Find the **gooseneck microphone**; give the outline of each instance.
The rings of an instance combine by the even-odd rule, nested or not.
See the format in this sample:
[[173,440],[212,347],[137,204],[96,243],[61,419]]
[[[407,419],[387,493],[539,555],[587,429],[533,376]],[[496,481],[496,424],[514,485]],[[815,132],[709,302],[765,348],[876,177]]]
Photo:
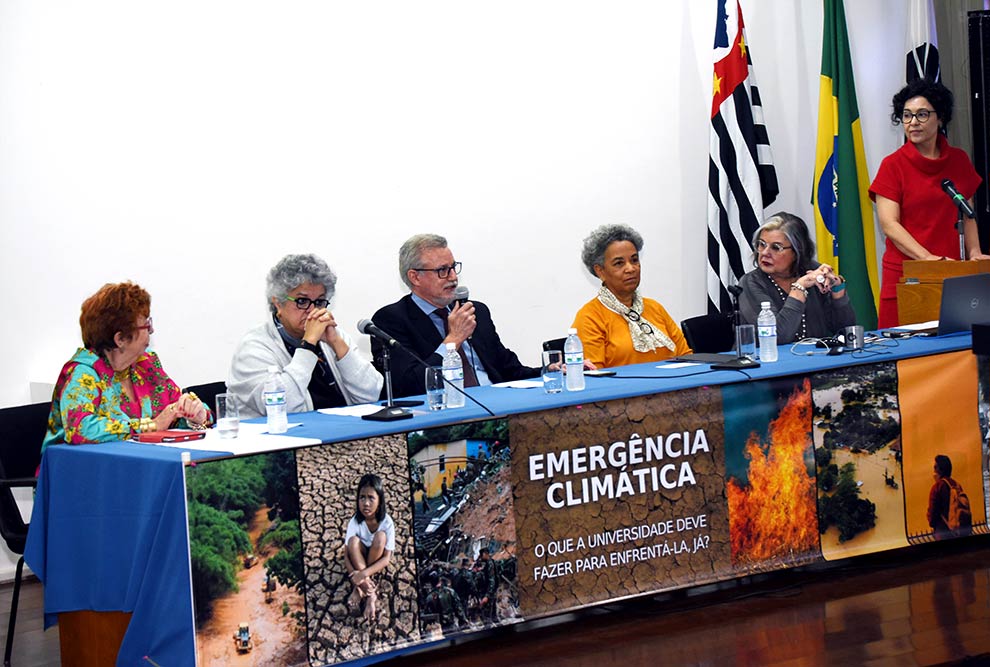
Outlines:
[[941,183],[941,187],[946,194],[952,199],[953,203],[957,206],[961,213],[967,217],[975,219],[976,215],[975,212],[967,200],[962,194],[958,192],[952,180],[948,179],[944,179]]
[[372,336],[377,338],[389,347],[401,346],[398,341],[375,325],[370,319],[362,319],[357,323],[357,328],[360,333]]
[[[385,380],[387,396],[387,404],[384,409],[371,415],[363,415],[361,419],[384,421],[412,417],[412,413],[405,410],[392,400],[391,373],[388,352],[391,347],[402,350],[425,368],[431,366],[427,362],[386,332],[382,330],[369,319],[361,319],[356,326],[359,332],[375,337],[382,341],[386,346],[383,350],[382,362],[385,369]],[[456,390],[484,410],[491,416],[495,416],[493,411],[459,387],[451,383],[445,384]],[[422,402],[416,401],[413,405],[418,405]]]

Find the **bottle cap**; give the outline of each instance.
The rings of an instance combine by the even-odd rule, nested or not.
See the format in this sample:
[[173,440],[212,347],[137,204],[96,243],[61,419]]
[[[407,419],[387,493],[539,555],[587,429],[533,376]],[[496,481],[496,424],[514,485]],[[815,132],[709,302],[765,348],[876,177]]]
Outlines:
[[765,309],[769,309],[771,305],[772,304],[768,301],[762,301],[761,304],[761,308]]
[[572,327],[568,329],[568,335],[576,335],[577,333],[577,329]]

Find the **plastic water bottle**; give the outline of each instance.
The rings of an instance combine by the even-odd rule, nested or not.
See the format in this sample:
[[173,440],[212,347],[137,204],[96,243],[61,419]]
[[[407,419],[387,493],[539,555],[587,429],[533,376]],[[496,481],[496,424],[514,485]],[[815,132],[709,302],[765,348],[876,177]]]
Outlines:
[[462,407],[465,401],[464,395],[456,389],[463,390],[464,384],[464,378],[463,363],[454,343],[446,343],[446,354],[444,355],[442,367],[445,382],[456,387],[446,392],[446,408],[452,408]]
[[286,388],[281,378],[278,366],[269,366],[267,378],[264,385],[263,394],[267,417],[267,431],[271,434],[285,433],[288,429],[286,398]]
[[761,362],[776,362],[778,359],[777,336],[776,317],[771,309],[769,300],[761,302],[761,310],[757,318],[757,325],[759,344],[759,358]]
[[577,334],[577,328],[570,328],[564,344],[564,359],[566,367],[566,387],[567,391],[580,391],[585,389],[585,378],[583,372],[584,359],[582,342]]

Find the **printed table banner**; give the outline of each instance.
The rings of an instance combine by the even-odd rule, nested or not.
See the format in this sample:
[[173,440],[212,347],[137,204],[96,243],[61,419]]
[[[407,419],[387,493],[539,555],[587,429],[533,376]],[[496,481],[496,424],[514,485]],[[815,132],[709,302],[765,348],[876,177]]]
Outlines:
[[197,463],[185,470],[198,664],[326,665],[619,599],[936,540],[988,532],[988,360],[958,353],[835,369],[810,376],[793,376],[601,402],[348,442]]

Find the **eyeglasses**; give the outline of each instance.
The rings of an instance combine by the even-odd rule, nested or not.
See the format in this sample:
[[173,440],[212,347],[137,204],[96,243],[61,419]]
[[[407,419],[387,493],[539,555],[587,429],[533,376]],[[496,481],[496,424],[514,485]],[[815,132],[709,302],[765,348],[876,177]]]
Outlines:
[[286,294],[285,299],[289,301],[293,301],[298,309],[303,310],[307,310],[311,305],[320,308],[324,308],[329,304],[329,300],[325,298],[312,299],[304,297],[293,297]]
[[461,262],[455,262],[451,265],[434,268],[413,268],[413,270],[420,272],[426,272],[430,271],[435,272],[439,279],[447,278],[450,272],[452,271],[456,274],[461,274],[462,264]]
[[913,113],[908,110],[903,110],[900,120],[904,125],[910,124],[912,120],[917,119],[919,123],[923,124],[928,121],[933,112],[933,111],[926,109],[922,109]]
[[793,248],[793,246],[786,246],[778,242],[768,243],[761,239],[756,242],[756,248],[759,253],[769,248],[773,254],[779,254],[785,251]]
[[153,318],[149,316],[147,319],[145,324],[136,326],[135,328],[141,330],[147,330],[150,334],[154,334]]
[[641,314],[631,309],[630,309],[626,315],[629,320],[638,323],[640,329],[644,334],[649,335],[653,334],[654,332],[653,328],[646,322],[641,321]]

